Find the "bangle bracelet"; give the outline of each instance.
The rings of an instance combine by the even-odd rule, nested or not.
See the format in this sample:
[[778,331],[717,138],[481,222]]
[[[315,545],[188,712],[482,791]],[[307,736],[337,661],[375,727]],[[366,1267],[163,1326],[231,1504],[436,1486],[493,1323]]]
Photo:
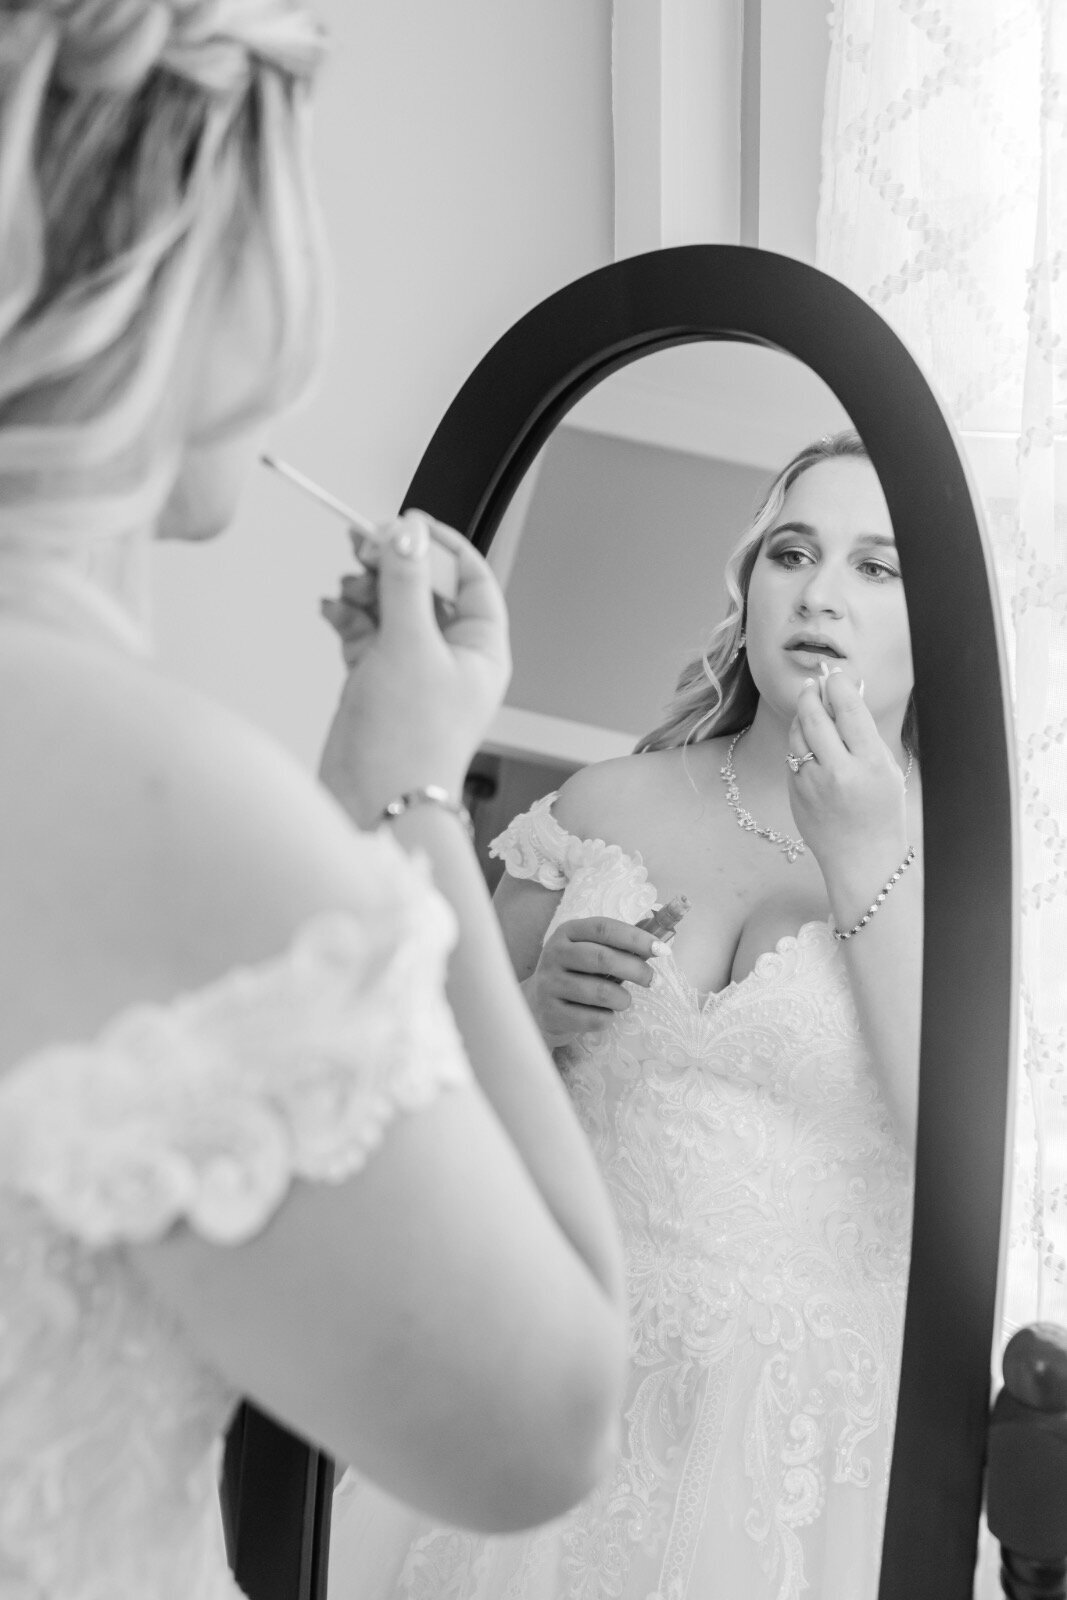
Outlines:
[[416,805],[428,803],[439,806],[455,815],[463,824],[472,842],[474,838],[474,824],[467,808],[452,798],[446,789],[437,785],[425,785],[406,792],[390,800],[383,809],[379,817],[379,822],[394,821]]
[[892,889],[915,859],[914,847],[909,845],[905,858],[883,887],[870,906],[855,925],[845,931],[840,931],[834,925],[833,930],[835,940],[842,941],[850,939],[860,932],[878,911]]

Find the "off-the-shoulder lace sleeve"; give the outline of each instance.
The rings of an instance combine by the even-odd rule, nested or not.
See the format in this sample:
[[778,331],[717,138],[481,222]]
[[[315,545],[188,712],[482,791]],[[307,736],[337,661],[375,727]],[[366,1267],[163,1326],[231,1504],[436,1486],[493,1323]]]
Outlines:
[[489,846],[489,855],[503,860],[507,871],[515,877],[535,880],[545,888],[559,890],[566,887],[572,868],[571,857],[573,845],[579,842],[558,823],[550,809],[558,794],[554,791],[535,802],[529,810],[516,817],[502,833],[492,840]]
[[123,1011],[91,1044],[53,1045],[25,1059],[0,1082],[0,1183],[39,1203],[56,1226],[93,1246],[159,1237],[180,1218],[213,1242],[236,1243],[260,1230],[294,1180],[341,1181],[361,1169],[397,1112],[427,1106],[445,1086],[467,1084],[472,1074],[444,993],[444,966],[455,937],[454,914],[430,882],[428,863],[406,857],[394,841],[381,835],[365,839],[366,868],[357,909],[318,914],[301,927],[287,951],[271,961],[232,971],[205,988],[165,1004],[140,1004]]
[[563,897],[543,937],[547,940],[561,919],[578,916],[607,915],[636,923],[658,903],[656,888],[649,882],[640,852],[629,852],[598,837],[584,838],[568,832],[551,813],[558,791],[540,798],[528,811],[519,815],[490,845],[490,854],[503,859],[508,872],[517,878],[532,879],[548,889],[563,891]]

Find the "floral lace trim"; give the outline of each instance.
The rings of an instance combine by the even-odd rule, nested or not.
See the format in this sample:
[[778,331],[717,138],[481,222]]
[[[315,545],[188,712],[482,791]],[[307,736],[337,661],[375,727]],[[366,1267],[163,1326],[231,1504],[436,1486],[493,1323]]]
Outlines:
[[517,878],[534,879],[544,887],[553,890],[564,889],[569,875],[565,864],[571,836],[561,826],[549,810],[559,793],[554,791],[535,802],[528,811],[516,817],[503,832],[492,840],[489,846],[489,856],[503,860],[507,871]]
[[730,981],[720,990],[699,990],[673,961],[673,952],[668,952],[680,988],[702,1009],[712,1004],[724,1002],[738,990],[754,982],[769,982],[792,978],[805,951],[821,951],[820,965],[824,965],[836,975],[844,998],[851,1002],[851,994],[842,960],[833,933],[832,916],[825,919],[813,919],[801,924],[796,933],[787,933],[780,936],[773,947],[758,954],[750,971],[741,977]]
[[0,1084],[0,1184],[36,1201],[57,1226],[92,1246],[159,1237],[181,1218],[216,1243],[238,1243],[260,1230],[297,1177],[337,1183],[361,1169],[397,1112],[426,1106],[442,1088],[470,1082],[470,1068],[444,995],[444,966],[455,935],[454,916],[430,882],[426,864],[410,862],[394,845],[375,863],[368,848],[369,903],[358,911],[325,912],[308,919],[283,955],[258,966],[234,970],[205,988],[165,1004],[134,1004],[106,1026],[95,1042],[50,1046],[20,1063]]
[[[504,860],[507,871],[515,877],[534,879],[547,889],[576,891],[594,876],[601,888],[603,913],[636,923],[658,904],[656,888],[650,884],[640,852],[628,853],[622,847],[599,838],[583,839],[565,830],[549,809],[558,796],[558,790],[540,798],[529,810],[514,819],[506,830],[490,843],[490,854]],[[546,939],[560,918],[561,906],[545,934]]]

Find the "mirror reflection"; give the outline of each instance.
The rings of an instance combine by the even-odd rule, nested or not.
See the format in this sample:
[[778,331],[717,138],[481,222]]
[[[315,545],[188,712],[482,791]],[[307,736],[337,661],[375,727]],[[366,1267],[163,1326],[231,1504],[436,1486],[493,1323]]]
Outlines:
[[906,1290],[921,977],[921,769],[911,701],[911,655],[900,565],[881,488],[858,437],[826,388],[789,358],[748,346],[706,344],[666,352],[618,373],[590,395],[555,433],[517,493],[490,556],[508,592],[516,664],[507,702],[467,783],[483,861],[514,968],[598,1159],[624,1240],[629,1288],[631,1374],[615,1461],[590,1499],[549,1528],[499,1539],[430,1526],[349,1473],[334,1499],[330,1600],[422,1593],[510,1597],[572,1594],[874,1597],[877,1587]]

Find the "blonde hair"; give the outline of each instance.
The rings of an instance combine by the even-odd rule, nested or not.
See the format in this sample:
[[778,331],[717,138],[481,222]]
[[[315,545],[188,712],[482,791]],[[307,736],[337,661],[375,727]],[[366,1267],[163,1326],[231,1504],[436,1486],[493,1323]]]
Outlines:
[[217,425],[216,436],[276,410],[306,385],[318,343],[318,232],[307,168],[305,88],[321,51],[321,35],[297,0],[10,0],[0,13],[0,545],[59,552],[154,521],[172,488],[196,390],[188,328],[200,295],[236,269],[253,240],[261,247],[277,312],[275,346],[261,390]]
[[[850,429],[824,436],[800,451],[776,475],[758,506],[754,518],[730,556],[725,569],[725,583],[729,604],[725,618],[715,627],[704,651],[683,667],[665,720],[637,743],[635,753],[668,749],[738,732],[751,725],[760,696],[748,666],[744,645],[747,599],[751,577],[766,533],[778,520],[787,491],[804,472],[820,462],[841,458],[870,459],[858,433]],[[917,754],[917,730],[913,699],[909,700],[902,731],[905,747]]]

